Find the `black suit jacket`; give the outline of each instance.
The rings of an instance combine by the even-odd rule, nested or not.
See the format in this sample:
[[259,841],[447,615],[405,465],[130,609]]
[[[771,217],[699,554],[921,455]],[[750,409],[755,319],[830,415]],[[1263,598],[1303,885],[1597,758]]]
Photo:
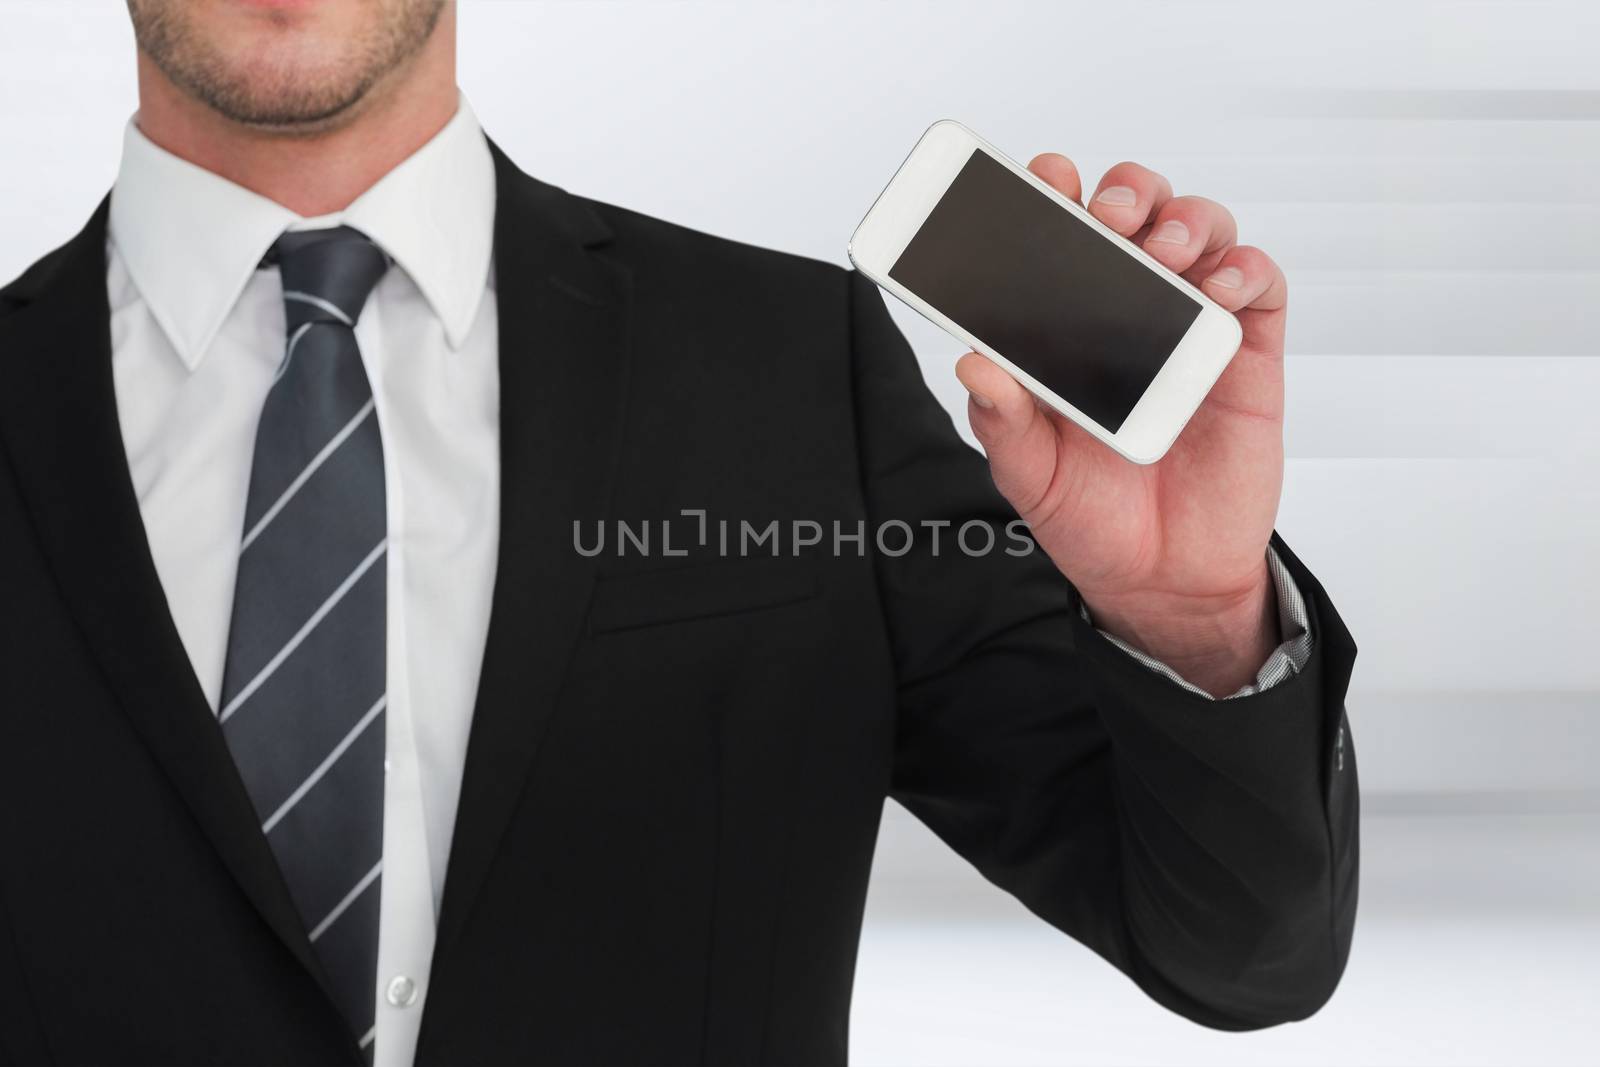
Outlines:
[[[1132,661],[1079,620],[1073,590],[1043,555],[967,557],[944,538],[936,555],[923,521],[1013,520],[979,456],[960,441],[870,283],[836,267],[717,239],[571,195],[523,175],[499,153],[496,253],[501,338],[503,529],[492,616],[418,1052],[418,1063],[842,1063],[864,897],[884,798],[897,798],[1001,888],[1120,968],[1160,1003],[1208,1026],[1248,1029],[1307,1016],[1331,994],[1347,957],[1356,899],[1358,789],[1341,707],[1355,648],[1316,580],[1277,542],[1312,610],[1316,650],[1304,673],[1260,696],[1207,703]],[[121,444],[111,375],[103,204],[86,228],[0,295],[0,1061],[74,1063],[356,1063],[357,1059],[163,600]],[[866,551],[720,557],[715,528],[720,521],[867,526]],[[576,552],[573,522],[676,521],[672,556]],[[870,531],[896,519],[922,532],[907,554],[879,552]],[[711,549],[696,546],[682,508],[706,510]]]

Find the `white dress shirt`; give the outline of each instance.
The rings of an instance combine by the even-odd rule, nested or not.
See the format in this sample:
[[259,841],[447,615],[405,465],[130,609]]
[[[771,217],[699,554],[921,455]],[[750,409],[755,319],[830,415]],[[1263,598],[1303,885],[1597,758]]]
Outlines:
[[[220,693],[257,422],[285,344],[285,318],[278,272],[257,266],[277,237],[287,229],[348,225],[363,231],[395,260],[361,313],[356,332],[375,400],[385,456],[388,520],[387,763],[375,1042],[379,1067],[407,1067],[414,1058],[487,630],[497,558],[500,505],[498,323],[491,255],[496,193],[493,161],[477,120],[463,99],[456,116],[440,133],[339,214],[309,219],[157,148],[130,121],[109,214],[108,271],[115,390],[123,437],[149,543],[172,616],[201,686],[215,711]],[[1302,666],[1310,650],[1303,601],[1274,556],[1285,643],[1241,695],[1275,684]],[[1128,647],[1148,667],[1188,684],[1163,665]]]
[[495,194],[494,163],[477,121],[463,99],[457,115],[440,133],[338,215],[310,220],[156,147],[130,122],[110,207],[108,273],[115,389],[124,441],[147,535],[171,613],[199,681],[215,711],[220,691],[257,422],[285,344],[285,317],[278,271],[256,267],[276,238],[287,229],[345,224],[363,231],[395,260],[362,311],[356,332],[376,403],[385,457],[388,519],[387,766],[375,1041],[378,1065],[400,1067],[413,1061],[490,610],[499,532],[499,387],[496,304],[491,266]]

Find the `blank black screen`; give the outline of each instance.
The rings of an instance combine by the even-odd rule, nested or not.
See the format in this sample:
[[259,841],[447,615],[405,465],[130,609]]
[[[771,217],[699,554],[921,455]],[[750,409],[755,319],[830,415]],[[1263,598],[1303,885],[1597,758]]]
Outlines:
[[1113,433],[1117,431],[1202,309],[1200,304],[1164,281],[982,150],[976,150],[889,273],[891,277]]

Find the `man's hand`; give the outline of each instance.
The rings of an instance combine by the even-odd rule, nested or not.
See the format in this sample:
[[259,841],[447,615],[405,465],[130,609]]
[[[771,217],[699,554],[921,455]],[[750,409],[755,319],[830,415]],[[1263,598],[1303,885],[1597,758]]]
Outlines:
[[[1170,450],[1158,463],[1143,467],[1127,461],[1033,398],[1005,372],[978,353],[969,353],[957,364],[957,374],[971,395],[968,417],[986,451],[997,486],[1029,524],[1038,543],[1079,589],[1097,625],[1157,658],[1206,691],[1222,696],[1249,682],[1277,643],[1278,629],[1266,556],[1282,484],[1283,348],[1287,284],[1279,267],[1260,249],[1237,245],[1235,220],[1223,206],[1200,197],[1174,197],[1166,178],[1132,162],[1108,170],[1088,206],[1093,215],[1238,316],[1244,333],[1240,350]],[[1048,153],[1035,159],[1029,169],[1066,196],[1082,201],[1081,179],[1071,160]]]

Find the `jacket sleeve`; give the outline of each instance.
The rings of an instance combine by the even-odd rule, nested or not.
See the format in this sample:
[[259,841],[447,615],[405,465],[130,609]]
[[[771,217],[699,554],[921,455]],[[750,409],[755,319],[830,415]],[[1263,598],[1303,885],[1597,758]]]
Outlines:
[[1272,541],[1306,600],[1314,640],[1309,661],[1296,676],[1257,694],[1216,702],[1190,692],[1132,659],[1084,621],[1075,592],[1042,552],[1011,556],[1003,532],[994,551],[969,555],[951,540],[963,524],[979,521],[1000,532],[1017,517],[995,490],[984,459],[959,439],[871,283],[850,275],[855,414],[863,491],[872,525],[903,521],[919,534],[911,552],[875,556],[875,573],[897,672],[898,703],[892,795],[984,874],[1042,918],[1112,962],[1159,1003],[1197,1022],[1221,1029],[1252,1029],[1309,1016],[1332,994],[1348,956],[1357,897],[1357,778],[1342,702],[1356,649],[1322,589],[1277,536]]

